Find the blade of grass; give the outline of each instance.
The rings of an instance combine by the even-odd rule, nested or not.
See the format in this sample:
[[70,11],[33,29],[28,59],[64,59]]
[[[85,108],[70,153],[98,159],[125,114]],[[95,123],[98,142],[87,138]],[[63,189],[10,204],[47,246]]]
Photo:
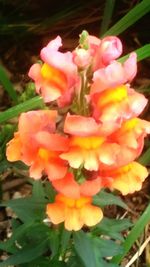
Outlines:
[[132,246],[138,238],[139,238],[145,227],[150,221],[150,204],[149,204],[139,219],[136,223],[127,237],[123,245],[124,251],[124,253],[120,255],[114,256],[111,261],[113,263],[119,264],[121,261],[127,254],[131,248]]
[[35,97],[22,103],[17,105],[14,107],[10,108],[7,110],[1,113],[0,114],[0,123],[1,123],[13,118],[14,117],[18,116],[20,113],[25,112],[32,109],[36,108],[41,107],[44,105],[43,102],[42,98],[38,96]]
[[[150,44],[147,44],[142,47],[134,51],[135,53],[136,51],[137,57],[137,61],[140,61],[148,57],[150,57]],[[126,55],[118,59],[119,62],[123,63],[129,56],[129,54]]]
[[16,103],[17,103],[17,94],[12,84],[7,76],[6,72],[2,66],[0,64],[0,82],[3,86],[4,88],[7,92],[8,93],[10,98]]
[[101,25],[100,34],[100,36],[106,32],[109,26],[113,12],[116,0],[106,0],[104,10],[103,17]]
[[147,13],[150,11],[150,1],[148,0],[144,0],[138,4],[131,10],[120,20],[106,32],[105,33],[102,37],[110,35],[118,35],[124,31],[129,27],[132,25]]

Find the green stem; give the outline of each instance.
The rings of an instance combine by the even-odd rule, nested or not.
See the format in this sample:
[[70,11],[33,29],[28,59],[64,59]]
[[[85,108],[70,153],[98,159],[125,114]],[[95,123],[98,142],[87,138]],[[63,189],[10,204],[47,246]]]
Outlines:
[[119,264],[121,261],[127,254],[137,239],[139,238],[145,227],[150,221],[150,202],[149,204],[145,210],[144,212],[136,223],[135,225],[132,229],[130,233],[127,237],[123,245],[124,250],[123,254],[118,255],[113,257],[111,262],[114,263]]

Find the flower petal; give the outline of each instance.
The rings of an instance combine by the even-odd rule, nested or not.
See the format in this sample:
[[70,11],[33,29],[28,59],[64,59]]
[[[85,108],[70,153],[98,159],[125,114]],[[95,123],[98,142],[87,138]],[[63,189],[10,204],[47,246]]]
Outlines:
[[80,218],[80,214],[79,209],[75,208],[67,208],[66,213],[65,224],[65,228],[69,231],[73,231],[71,230],[77,231],[81,229],[83,227],[84,223],[82,219]]
[[80,196],[80,187],[76,181],[75,181],[72,173],[67,173],[65,177],[61,179],[59,179],[52,181],[52,183],[55,189],[62,194],[68,197],[73,198],[79,198]]
[[65,205],[62,203],[51,203],[53,204],[48,204],[46,210],[46,212],[52,223],[57,224],[61,223],[62,222],[65,220]]
[[98,207],[90,204],[86,204],[88,205],[83,206],[80,212],[80,215],[85,225],[89,226],[93,226],[95,225],[101,221],[103,217],[103,213],[102,210]]
[[148,175],[148,172],[146,168],[140,164],[136,162],[132,162],[129,166],[128,170],[127,171],[123,169],[127,168],[126,166],[116,170],[116,176],[114,173],[114,179],[112,180],[111,187],[112,188],[119,190],[124,195],[126,195],[130,193],[135,193],[133,192],[138,191],[141,189],[143,181],[145,180]]

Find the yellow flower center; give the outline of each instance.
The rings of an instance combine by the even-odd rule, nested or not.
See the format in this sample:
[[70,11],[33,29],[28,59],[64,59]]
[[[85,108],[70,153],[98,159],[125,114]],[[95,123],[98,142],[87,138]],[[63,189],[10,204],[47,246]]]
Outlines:
[[47,161],[49,160],[49,158],[54,156],[54,152],[49,151],[43,148],[40,148],[38,151],[38,155],[42,160]]
[[130,164],[123,166],[116,169],[110,170],[103,170],[102,173],[103,176],[108,176],[112,177],[111,176],[113,177],[121,174],[125,174],[127,173],[133,168],[133,164],[132,163],[128,163]]
[[55,86],[57,86],[57,87],[62,89],[66,88],[67,84],[67,79],[65,74],[60,70],[45,63],[44,63],[41,69],[41,74],[43,78],[47,80]]
[[114,89],[105,90],[105,91],[101,93],[98,103],[99,104],[97,105],[102,107],[110,103],[115,102],[120,102],[126,98],[127,98],[127,90],[126,86],[121,86],[119,87],[118,87]]
[[93,136],[89,137],[72,137],[71,141],[71,145],[73,146],[77,146],[87,150],[99,148],[105,140],[105,138],[103,137],[96,136]]
[[79,199],[75,199],[64,196],[65,195],[58,194],[56,197],[56,202],[60,202],[64,204],[69,208],[79,208],[79,209],[83,207],[83,206],[92,202],[92,198],[90,197],[80,197]]

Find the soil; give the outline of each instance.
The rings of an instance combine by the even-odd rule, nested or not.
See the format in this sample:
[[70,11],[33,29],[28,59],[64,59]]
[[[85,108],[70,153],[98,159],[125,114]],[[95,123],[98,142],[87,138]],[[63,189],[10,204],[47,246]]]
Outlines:
[[[41,29],[35,31],[33,30],[22,32],[11,31],[3,32],[0,31],[0,62],[7,72],[8,75],[19,94],[24,91],[26,85],[30,80],[27,74],[30,66],[38,60],[41,48],[51,39],[59,35],[63,38],[63,50],[72,50],[77,45],[78,37],[82,30],[86,29],[90,34],[99,36],[100,27],[102,16],[102,12],[105,1],[94,1],[92,5],[90,1],[86,1],[85,6],[82,11],[76,12],[69,18],[62,19],[49,28]],[[128,53],[150,42],[150,37],[149,33],[150,28],[149,20],[150,16],[146,15],[131,27],[119,36],[123,43],[124,47],[124,54]],[[24,178],[19,179],[19,175],[12,174],[11,170],[6,170],[2,175],[2,180],[3,200],[30,194],[31,188]],[[122,197],[129,207],[129,211],[125,216],[135,222],[142,213],[150,200],[150,179],[147,178],[144,183],[141,191],[126,197]],[[42,4],[42,8],[39,1],[27,1],[30,5],[26,4],[22,12],[23,12],[22,16],[30,18],[33,17],[33,21],[38,16],[44,19],[57,10],[58,6],[57,1],[55,4],[45,0]],[[138,89],[150,88],[150,77],[149,73],[150,65],[150,58],[138,63],[138,74],[133,83],[133,87]],[[112,25],[131,9],[138,1],[131,1],[116,1],[115,9],[110,26]],[[12,215],[11,211],[2,209],[0,212],[0,235],[2,240],[10,234],[10,219]],[[5,110],[12,105],[12,104],[7,94],[0,85],[0,109],[1,111]],[[122,266],[124,266],[137,250],[140,245],[149,235],[150,231],[147,227],[140,240],[134,246],[128,257],[125,261]],[[135,267],[146,267],[147,258],[150,253],[150,246],[148,245],[148,250],[146,249],[138,260],[139,261],[130,266]],[[114,206],[110,207],[105,210],[106,215],[113,218],[123,216],[124,211]],[[3,16],[8,10],[8,14],[14,8],[15,12],[19,2],[17,0],[13,1],[7,1],[7,8],[3,6]],[[142,118],[150,120],[150,103],[142,115]],[[150,91],[145,92],[147,98],[150,99]],[[71,1],[64,1],[65,5],[71,5]],[[146,139],[146,143],[149,143],[150,139]],[[19,12],[18,14],[19,18],[21,16]]]

